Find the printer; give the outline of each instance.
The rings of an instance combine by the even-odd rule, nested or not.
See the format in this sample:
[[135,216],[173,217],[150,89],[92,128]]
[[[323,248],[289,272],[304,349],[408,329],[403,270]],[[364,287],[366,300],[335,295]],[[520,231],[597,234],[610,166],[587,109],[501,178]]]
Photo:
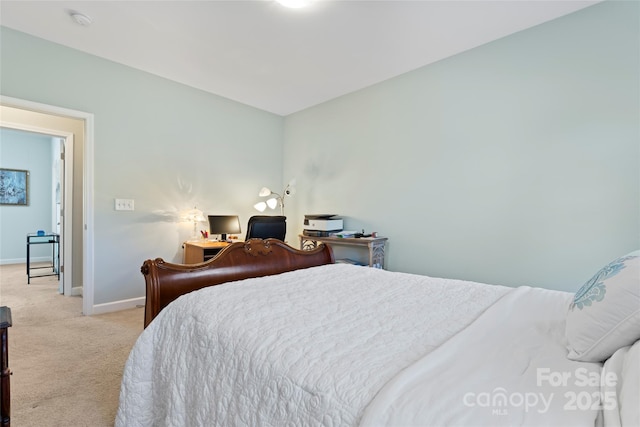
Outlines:
[[310,214],[305,216],[304,222],[303,235],[313,237],[326,237],[330,235],[330,233],[342,231],[343,229],[343,221],[341,218],[337,218],[335,214]]

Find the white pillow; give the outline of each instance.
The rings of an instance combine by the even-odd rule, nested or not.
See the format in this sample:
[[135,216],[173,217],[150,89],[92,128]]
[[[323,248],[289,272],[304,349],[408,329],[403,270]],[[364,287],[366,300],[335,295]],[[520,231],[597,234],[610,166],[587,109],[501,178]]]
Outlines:
[[640,251],[635,251],[608,264],[597,273],[578,290],[569,308],[566,321],[566,336],[568,343],[569,359],[590,362],[599,362],[608,358],[618,349],[632,344],[640,338]]
[[640,340],[634,344],[617,350],[604,364],[601,377],[601,394],[604,424],[608,427],[640,426]]

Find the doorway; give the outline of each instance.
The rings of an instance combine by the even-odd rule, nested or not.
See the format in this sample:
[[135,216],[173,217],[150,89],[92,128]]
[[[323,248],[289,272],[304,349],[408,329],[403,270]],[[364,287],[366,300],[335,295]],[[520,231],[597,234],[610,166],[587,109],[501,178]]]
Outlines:
[[57,136],[65,140],[65,188],[67,189],[61,219],[64,246],[61,250],[61,254],[64,259],[64,295],[83,295],[83,314],[88,315],[93,314],[93,246],[93,200],[93,114],[8,97],[0,96],[0,126],[15,129]]
[[[1,226],[3,238],[1,246],[3,263],[20,263],[25,255],[24,238],[27,233],[33,233],[37,230],[50,231],[59,235],[58,243],[53,244],[53,249],[40,245],[30,246],[31,251],[30,262],[44,262],[54,267],[52,271],[42,266],[34,267],[34,278],[43,275],[58,275],[59,281],[58,292],[67,296],[80,294],[81,288],[72,288],[71,276],[65,281],[65,243],[74,241],[65,232],[65,221],[72,224],[72,218],[64,218],[64,208],[72,199],[72,170],[64,168],[64,159],[65,147],[71,156],[73,152],[73,139],[69,137],[64,138],[44,133],[29,131],[2,126],[0,129],[2,153],[2,167],[13,167],[26,171],[27,183],[25,196],[26,204],[22,206],[4,205],[0,207],[2,222]],[[73,252],[72,246],[66,252]]]

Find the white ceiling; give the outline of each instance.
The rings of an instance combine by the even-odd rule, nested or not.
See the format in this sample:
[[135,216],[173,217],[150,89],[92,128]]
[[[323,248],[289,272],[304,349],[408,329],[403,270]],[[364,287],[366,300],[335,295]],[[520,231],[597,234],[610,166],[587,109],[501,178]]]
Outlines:
[[[415,69],[436,61],[599,2],[575,0],[509,0],[497,1],[475,0],[411,1],[317,0],[306,9],[287,9],[271,0],[180,1],[55,1],[1,0],[0,5],[0,24],[8,27],[281,115],[286,115]],[[68,15],[72,9],[92,17],[93,23],[86,27],[76,24]]]

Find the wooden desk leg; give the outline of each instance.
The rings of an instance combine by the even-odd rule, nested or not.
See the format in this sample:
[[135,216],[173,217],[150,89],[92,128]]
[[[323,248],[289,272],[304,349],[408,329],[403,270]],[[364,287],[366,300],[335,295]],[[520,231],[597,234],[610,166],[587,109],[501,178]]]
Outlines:
[[8,328],[12,326],[11,311],[9,307],[3,306],[0,309],[0,425],[4,427],[10,427],[10,377],[11,373],[8,367]]
[[0,375],[0,389],[1,393],[0,406],[0,425],[4,427],[10,427],[10,377],[11,373],[8,367],[8,356],[7,333],[7,327],[0,329],[0,334],[2,358],[2,363]]
[[8,368],[0,374],[1,380],[1,390],[2,398],[0,404],[1,423],[0,425],[4,427],[10,427],[10,378],[11,373]]

